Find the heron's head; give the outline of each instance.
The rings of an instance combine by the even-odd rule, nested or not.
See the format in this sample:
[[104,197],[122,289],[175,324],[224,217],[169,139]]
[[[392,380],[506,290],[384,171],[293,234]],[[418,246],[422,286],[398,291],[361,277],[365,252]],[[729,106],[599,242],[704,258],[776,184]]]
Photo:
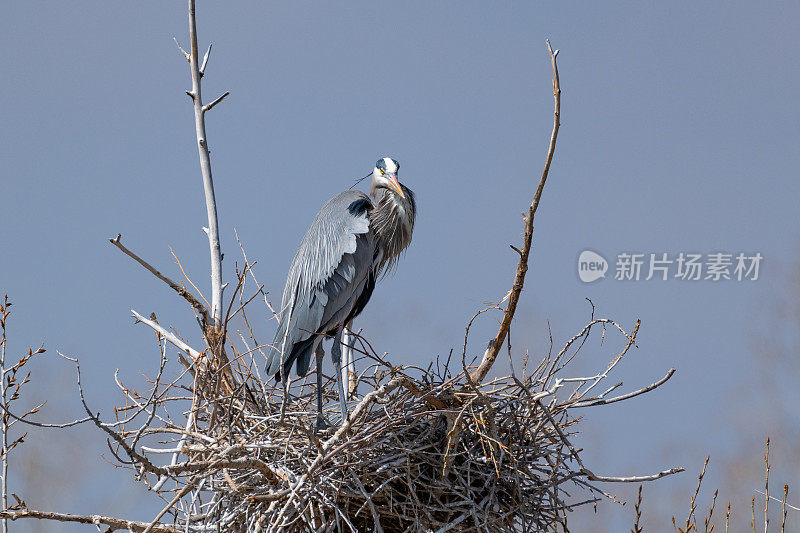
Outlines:
[[382,188],[390,190],[398,194],[405,199],[405,194],[398,180],[399,163],[395,160],[386,156],[377,161],[372,173],[371,187],[370,188],[373,193]]

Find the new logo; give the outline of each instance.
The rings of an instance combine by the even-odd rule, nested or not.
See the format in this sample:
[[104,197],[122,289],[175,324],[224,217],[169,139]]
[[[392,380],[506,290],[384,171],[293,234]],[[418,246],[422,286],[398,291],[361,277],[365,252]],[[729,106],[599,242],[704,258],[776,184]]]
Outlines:
[[579,254],[578,263],[578,274],[581,281],[585,283],[589,283],[605,277],[608,267],[608,263],[605,258],[595,252],[589,250],[585,250]]

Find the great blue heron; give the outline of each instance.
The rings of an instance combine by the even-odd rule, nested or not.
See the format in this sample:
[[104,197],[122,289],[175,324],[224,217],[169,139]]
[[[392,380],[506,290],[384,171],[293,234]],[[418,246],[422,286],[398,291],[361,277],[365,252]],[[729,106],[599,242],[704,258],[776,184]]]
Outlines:
[[289,269],[279,315],[279,324],[267,362],[267,375],[281,380],[280,361],[284,363],[283,379],[287,379],[292,363],[296,363],[297,375],[304,376],[308,372],[312,353],[316,355],[318,426],[322,425],[322,381],[323,337],[334,337],[331,353],[335,370],[343,423],[347,420],[347,408],[341,371],[342,331],[365,307],[380,276],[394,267],[401,252],[410,244],[415,219],[416,207],[413,192],[398,181],[399,164],[393,158],[385,157],[376,162],[372,173],[369,196],[360,191],[347,190],[331,198],[318,213],[305,235]]

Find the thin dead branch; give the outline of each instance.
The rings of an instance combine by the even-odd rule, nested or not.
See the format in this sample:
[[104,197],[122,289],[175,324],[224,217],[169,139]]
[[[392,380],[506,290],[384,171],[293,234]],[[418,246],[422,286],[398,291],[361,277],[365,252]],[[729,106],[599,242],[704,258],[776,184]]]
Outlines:
[[183,287],[163,274],[135,253],[123,245],[121,241],[121,234],[118,234],[116,238],[109,239],[109,242],[142,266],[159,279],[164,282],[188,302],[201,315],[203,322],[203,328],[209,324],[209,312],[205,305],[197,299]]
[[[125,530],[135,532],[144,532],[150,524],[146,523],[99,515],[81,515],[40,511],[29,509],[14,511],[0,511],[0,518],[15,520],[28,518],[42,520],[77,523],[99,526],[103,525],[108,527],[105,531],[112,532],[118,530]],[[149,530],[155,533],[179,533],[181,529],[165,524],[158,524]]]
[[525,225],[522,249],[518,251],[520,256],[511,290],[508,296],[508,303],[500,326],[497,333],[487,349],[480,364],[471,376],[473,382],[480,383],[485,377],[491,368],[505,340],[515,313],[518,301],[524,285],[525,278],[528,268],[528,261],[532,243],[533,227],[534,216],[538,208],[555,150],[560,123],[561,91],[557,63],[558,50],[553,51],[548,40],[547,48],[550,55],[553,74],[554,119],[553,126],[543,171],[531,205],[527,214],[524,218]]

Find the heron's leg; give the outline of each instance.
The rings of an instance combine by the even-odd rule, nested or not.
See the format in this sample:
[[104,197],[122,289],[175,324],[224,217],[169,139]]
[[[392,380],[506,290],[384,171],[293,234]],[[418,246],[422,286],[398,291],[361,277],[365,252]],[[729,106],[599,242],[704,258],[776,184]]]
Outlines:
[[349,383],[350,387],[348,390],[348,395],[355,397],[356,395],[358,383],[354,359],[354,344],[356,339],[352,332],[353,332],[353,321],[351,320],[347,326],[350,341],[349,344],[349,356],[348,363],[350,374],[349,378],[350,382]]
[[331,352],[332,357],[335,368],[335,374],[337,382],[340,404],[342,415],[342,419],[341,426],[347,421],[347,407],[343,385],[341,360],[342,354],[342,333],[343,327],[339,327],[337,330],[335,335]]
[[317,430],[324,430],[327,426],[324,420],[323,413],[323,405],[322,382],[323,375],[322,372],[322,365],[324,357],[324,352],[322,342],[319,342],[315,350],[316,360],[317,394],[317,408],[318,412],[317,419]]
[[351,336],[352,326],[352,320],[345,325],[342,336],[343,350],[343,362],[344,370],[343,374],[344,386],[347,401],[351,400],[350,396],[353,391],[351,389],[355,378],[354,373],[355,372],[354,365],[352,343],[354,338]]

